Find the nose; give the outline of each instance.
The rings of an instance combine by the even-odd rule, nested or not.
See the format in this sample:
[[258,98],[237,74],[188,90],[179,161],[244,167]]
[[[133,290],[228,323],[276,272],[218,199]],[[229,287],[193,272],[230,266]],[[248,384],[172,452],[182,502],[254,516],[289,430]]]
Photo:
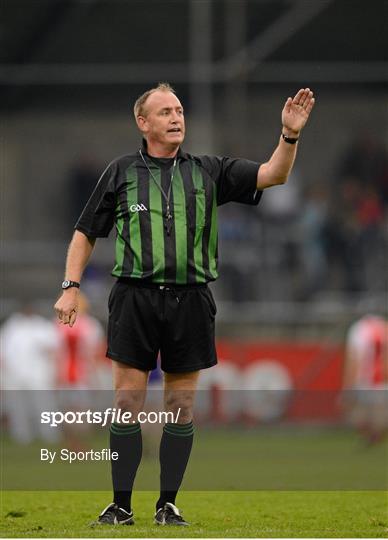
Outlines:
[[173,111],[172,114],[172,121],[174,124],[177,123],[177,122],[180,118],[177,112],[175,111]]

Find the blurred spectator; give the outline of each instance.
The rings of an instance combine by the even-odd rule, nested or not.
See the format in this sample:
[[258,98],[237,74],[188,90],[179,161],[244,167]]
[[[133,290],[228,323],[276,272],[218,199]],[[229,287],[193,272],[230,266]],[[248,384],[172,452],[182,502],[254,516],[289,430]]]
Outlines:
[[294,299],[296,286],[295,279],[298,273],[298,258],[299,244],[297,234],[298,217],[303,206],[302,193],[302,178],[298,171],[294,169],[286,183],[273,189],[265,190],[262,201],[262,209],[264,216],[263,230],[266,244],[267,264],[265,271],[270,273],[272,279],[265,285],[271,292],[271,296],[282,301]]
[[367,290],[384,290],[385,282],[384,271],[386,258],[384,255],[386,247],[384,237],[384,210],[382,202],[375,187],[371,185],[367,185],[364,189],[363,196],[357,208],[357,215],[360,226],[360,246],[362,251],[362,255],[365,285]]
[[362,261],[363,263],[361,240],[361,224],[359,220],[358,209],[362,199],[362,189],[360,180],[355,177],[350,177],[343,180],[336,192],[333,195],[328,222],[326,230],[326,240],[327,250],[330,266],[337,266],[340,272],[340,288],[349,291],[361,291],[364,287]]
[[305,300],[325,286],[327,281],[328,267],[327,255],[325,241],[325,234],[327,226],[328,212],[328,194],[324,184],[312,185],[306,192],[304,205],[303,203],[301,213],[299,224],[299,229],[301,242],[300,247],[300,253],[302,265],[302,289],[300,295],[301,299]]
[[219,213],[219,234],[220,240],[224,240],[234,242],[247,241],[247,237],[251,238],[249,223],[250,219],[249,213],[247,213],[245,208],[242,208],[237,205],[233,206],[228,206],[222,207],[222,209]]
[[367,186],[374,187],[379,197],[383,204],[388,205],[388,158],[386,150],[381,142],[370,133],[365,130],[362,135],[353,141],[342,157],[339,168],[339,176],[341,180],[350,177],[358,177],[363,186]]
[[59,340],[54,324],[36,313],[30,304],[25,303],[20,311],[10,316],[1,329],[1,357],[2,389],[6,390],[4,403],[11,436],[21,443],[30,443],[37,435],[48,441],[53,441],[57,439],[56,432],[40,422],[40,415],[43,410],[55,410],[54,392],[55,378]]
[[340,287],[348,291],[383,290],[385,285],[382,275],[384,271],[384,215],[388,208],[388,160],[387,153],[383,145],[367,131],[361,136],[354,140],[341,158],[338,170],[338,179],[336,184],[333,188],[333,200],[327,232],[327,245],[330,262],[337,265],[341,273]]
[[381,275],[384,267],[383,255],[385,242],[383,229],[384,223],[384,206],[375,186],[366,184],[364,185],[359,177],[347,177],[342,180],[333,196],[326,233],[327,249],[330,263],[338,266],[341,273],[341,288],[348,291],[355,291],[370,290],[374,288],[380,289],[385,286]]
[[387,432],[388,427],[388,323],[384,318],[373,315],[366,315],[351,326],[348,332],[346,346],[346,357],[343,384],[345,392],[344,406],[349,420],[366,439],[368,443],[375,443],[382,439]]
[[221,286],[224,291],[225,300],[236,302],[241,302],[249,300],[252,294],[252,281],[254,277],[251,272],[249,262],[246,257],[244,252],[247,246],[251,253],[251,242],[255,239],[257,224],[257,217],[247,209],[239,205],[231,206],[225,205],[219,213],[219,232],[220,250],[223,254],[220,264],[223,278]]
[[278,224],[284,227],[288,223],[294,223],[294,222],[300,211],[302,201],[301,184],[301,178],[297,170],[294,168],[288,180],[284,185],[278,186],[274,189],[269,189],[265,191],[262,202],[262,210],[267,218],[271,223]]

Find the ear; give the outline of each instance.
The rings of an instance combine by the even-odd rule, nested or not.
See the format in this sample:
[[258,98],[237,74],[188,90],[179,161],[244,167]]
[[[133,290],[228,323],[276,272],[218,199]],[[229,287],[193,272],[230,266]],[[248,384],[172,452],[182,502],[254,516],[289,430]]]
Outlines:
[[149,129],[148,124],[146,117],[142,116],[139,115],[136,119],[137,125],[139,129],[142,133],[147,133]]

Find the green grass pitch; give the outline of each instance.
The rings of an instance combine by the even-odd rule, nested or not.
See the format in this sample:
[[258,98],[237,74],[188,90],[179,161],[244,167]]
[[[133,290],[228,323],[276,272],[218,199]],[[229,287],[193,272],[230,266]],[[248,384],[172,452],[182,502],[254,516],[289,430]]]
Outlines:
[[387,492],[309,492],[305,491],[289,492],[264,491],[236,492],[182,492],[176,502],[184,511],[184,516],[192,525],[187,528],[158,527],[152,523],[154,504],[157,494],[153,492],[136,492],[133,499],[136,522],[134,526],[91,528],[89,524],[110,500],[110,492],[21,492],[11,491],[3,493],[1,505],[2,537],[89,537],[102,538],[159,537],[163,538],[224,537],[357,537],[385,538],[388,532],[387,510],[388,496]]
[[[160,434],[144,440],[143,458],[136,481],[133,502],[136,526],[91,528],[90,524],[111,500],[109,463],[42,464],[39,459],[40,442],[26,447],[16,445],[5,437],[1,442],[3,491],[0,508],[2,537],[71,537],[78,538],[135,537],[139,538],[160,537],[204,537],[284,537],[383,538],[388,536],[387,442],[367,449],[350,430],[276,426],[259,430],[233,429],[198,429],[188,471],[185,476],[184,487],[176,502],[191,525],[188,529],[160,527],[153,524],[154,505],[157,498],[159,467],[157,455]],[[100,448],[106,446],[106,435],[102,435],[88,440],[91,447]]]

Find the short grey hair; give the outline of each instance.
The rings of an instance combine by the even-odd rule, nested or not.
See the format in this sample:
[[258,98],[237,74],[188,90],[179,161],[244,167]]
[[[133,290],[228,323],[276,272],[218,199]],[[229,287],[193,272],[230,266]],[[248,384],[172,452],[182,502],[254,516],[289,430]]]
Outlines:
[[150,95],[157,91],[176,93],[173,87],[169,83],[165,82],[160,82],[157,87],[152,88],[143,93],[136,101],[134,105],[134,115],[136,120],[138,116],[145,116],[145,104]]

